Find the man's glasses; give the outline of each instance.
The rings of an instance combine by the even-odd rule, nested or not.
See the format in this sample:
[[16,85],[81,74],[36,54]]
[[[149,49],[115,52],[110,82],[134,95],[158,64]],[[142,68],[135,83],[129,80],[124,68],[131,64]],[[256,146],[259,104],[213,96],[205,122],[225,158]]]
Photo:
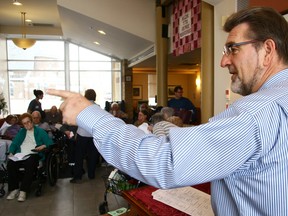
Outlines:
[[251,40],[249,41],[242,42],[236,43],[231,43],[224,45],[223,51],[223,55],[229,56],[230,54],[235,52],[236,50],[232,48],[237,47],[244,45],[258,42],[258,40]]

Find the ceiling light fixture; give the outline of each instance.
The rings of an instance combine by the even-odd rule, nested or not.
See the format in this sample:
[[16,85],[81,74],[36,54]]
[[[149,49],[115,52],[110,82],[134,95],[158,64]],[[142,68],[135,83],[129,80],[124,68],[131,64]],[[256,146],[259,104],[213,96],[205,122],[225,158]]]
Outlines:
[[13,0],[13,5],[20,6],[23,4],[20,2],[17,1],[19,0]]
[[92,43],[95,43],[96,45],[100,45],[100,43],[96,41]]
[[21,21],[22,27],[21,25],[22,29],[22,38],[16,38],[12,39],[13,43],[20,48],[23,48],[21,49],[26,50],[28,48],[32,47],[36,42],[36,40],[32,39],[30,39],[26,38],[26,25],[25,18],[26,12],[21,12]]
[[99,33],[103,35],[107,35],[106,34],[103,30],[98,30]]

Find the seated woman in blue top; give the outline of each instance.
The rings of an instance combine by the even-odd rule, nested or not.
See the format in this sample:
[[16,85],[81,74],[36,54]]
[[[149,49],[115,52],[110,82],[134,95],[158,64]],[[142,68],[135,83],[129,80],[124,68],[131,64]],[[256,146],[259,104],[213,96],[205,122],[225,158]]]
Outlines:
[[[49,137],[46,131],[40,128],[33,125],[32,118],[31,114],[25,113],[20,116],[20,120],[24,127],[18,133],[12,142],[9,148],[9,158],[7,166],[8,174],[8,189],[10,192],[8,196],[7,195],[7,200],[12,200],[18,196],[18,201],[22,202],[26,200],[26,193],[29,189],[32,183],[34,171],[36,170],[39,163],[39,159],[43,158],[42,150],[52,144],[53,142]],[[19,190],[19,183],[20,181],[18,172],[20,167],[24,167],[25,171],[22,178],[20,188]],[[23,153],[20,155],[30,155],[25,159],[19,160],[15,160],[15,153]],[[32,149],[39,153],[31,151]]]

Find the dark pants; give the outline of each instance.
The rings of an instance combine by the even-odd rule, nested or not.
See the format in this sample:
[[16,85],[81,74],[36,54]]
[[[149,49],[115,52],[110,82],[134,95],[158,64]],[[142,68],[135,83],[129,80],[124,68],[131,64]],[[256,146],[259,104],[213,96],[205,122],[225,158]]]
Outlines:
[[75,163],[75,142],[76,142],[74,138],[70,139],[68,139],[66,140],[67,146],[68,161],[69,165],[71,163]]
[[[32,154],[30,157],[25,160],[16,162],[11,160],[9,160],[7,165],[8,175],[8,190],[11,191],[17,189],[19,189],[19,184],[21,181],[20,191],[24,191],[25,192],[29,191],[31,185],[36,171],[39,164],[39,158],[38,154]],[[19,169],[24,167],[25,171],[20,171]]]
[[93,138],[91,137],[84,137],[78,134],[77,134],[75,146],[75,163],[74,174],[74,178],[79,179],[81,179],[83,174],[83,161],[86,157],[87,161],[88,178],[93,179],[95,178],[95,172],[97,164],[99,161],[99,157],[100,155],[93,142]]

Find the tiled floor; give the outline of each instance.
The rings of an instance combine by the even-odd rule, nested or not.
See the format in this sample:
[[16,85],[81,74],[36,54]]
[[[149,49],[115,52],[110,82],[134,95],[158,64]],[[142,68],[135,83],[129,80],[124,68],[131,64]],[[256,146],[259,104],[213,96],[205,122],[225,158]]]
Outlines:
[[[80,184],[72,184],[69,182],[70,178],[58,179],[56,186],[52,187],[47,183],[43,186],[43,193],[41,197],[36,197],[33,189],[33,185],[26,201],[21,203],[16,200],[6,200],[6,195],[0,199],[0,216],[59,216],[95,216],[100,215],[98,208],[99,204],[104,201],[105,184],[104,183],[103,176],[109,174],[113,168],[99,167],[96,172],[96,176],[95,180],[89,180],[85,174],[84,178]],[[109,193],[108,194],[108,198],[109,210],[114,210],[123,207],[129,207],[122,197]],[[7,185],[6,190],[7,192]]]

